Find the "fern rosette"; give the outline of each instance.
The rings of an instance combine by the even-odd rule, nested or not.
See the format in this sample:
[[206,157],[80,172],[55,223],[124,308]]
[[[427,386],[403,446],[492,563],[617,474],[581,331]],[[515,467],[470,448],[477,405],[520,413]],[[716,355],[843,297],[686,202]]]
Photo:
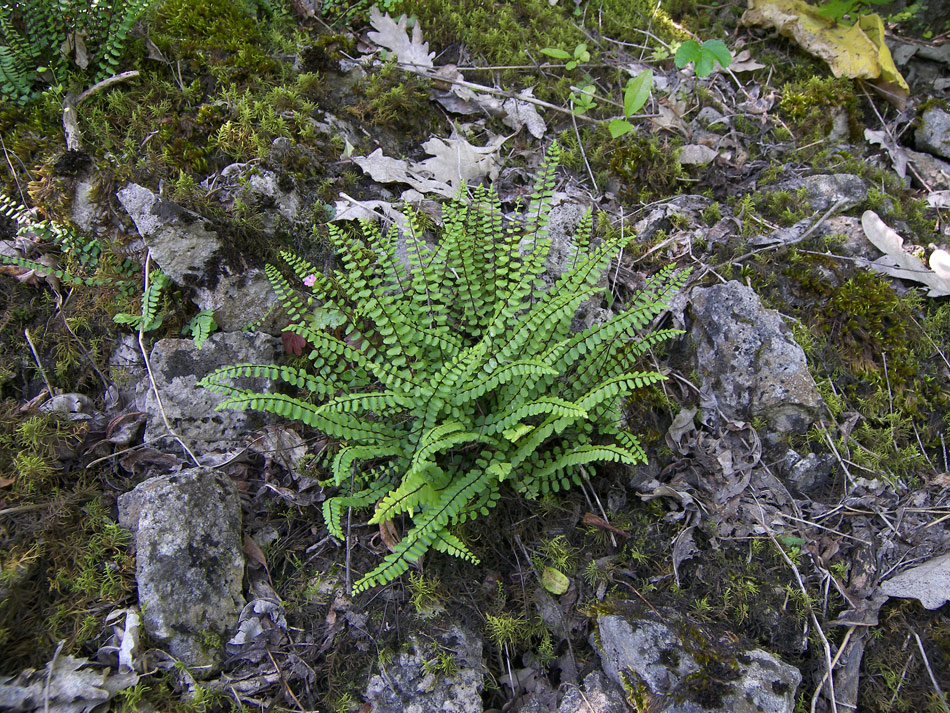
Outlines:
[[[551,243],[546,229],[559,150],[555,144],[544,161],[528,211],[505,221],[495,192],[478,187],[468,203],[459,197],[444,207],[442,237],[436,246],[425,242],[415,217],[410,216],[405,234],[393,229],[384,235],[374,223],[362,223],[363,241],[332,225],[328,232],[341,264],[328,276],[297,256],[283,255],[298,278],[311,284],[306,299],[271,265],[266,271],[293,323],[287,328],[310,343],[309,369],[270,365],[238,365],[217,370],[200,383],[227,395],[218,408],[254,408],[292,418],[341,440],[331,466],[333,481],[344,492],[324,502],[323,514],[330,533],[342,540],[341,514],[349,507],[376,507],[370,523],[381,523],[401,517],[411,520],[401,540],[379,565],[355,584],[355,592],[393,579],[431,548],[476,563],[477,559],[458,536],[456,526],[489,511],[506,485],[529,499],[579,483],[583,466],[599,462],[642,463],[647,459],[637,437],[620,426],[622,403],[633,391],[664,379],[659,373],[635,369],[640,354],[677,333],[675,329],[642,334],[686,280],[668,267],[652,277],[624,312],[575,334],[570,326],[580,304],[606,291],[599,280],[622,246],[620,239],[592,244],[589,212],[577,227],[573,262],[551,286],[542,280]],[[308,391],[310,398],[260,393],[230,386],[230,378],[265,375]]]

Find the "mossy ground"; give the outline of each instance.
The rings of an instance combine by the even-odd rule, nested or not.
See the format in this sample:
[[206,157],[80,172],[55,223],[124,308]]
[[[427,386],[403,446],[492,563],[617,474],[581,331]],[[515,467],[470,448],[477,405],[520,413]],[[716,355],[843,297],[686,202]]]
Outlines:
[[[262,263],[286,246],[302,254],[320,249],[312,235],[289,226],[265,233],[250,214],[238,220],[211,205],[201,181],[232,162],[254,162],[277,171],[315,201],[316,216],[343,190],[372,197],[367,182],[340,159],[344,141],[319,127],[323,110],[364,122],[368,138],[357,151],[385,142],[405,156],[446,120],[427,98],[430,84],[389,64],[373,68],[353,87],[337,67],[340,57],[354,55],[367,4],[326,16],[332,27],[300,21],[278,3],[166,0],[147,19],[153,56],[141,37],[131,43],[126,60],[141,76],[92,97],[80,111],[83,156],[63,153],[60,94],[52,92],[27,108],[0,107],[0,132],[14,168],[3,175],[3,190],[37,205],[43,217],[68,220],[76,178],[95,165],[95,196],[121,216],[113,193],[127,181],[139,181],[213,221],[243,260]],[[660,501],[628,503],[609,515],[611,524],[631,534],[614,545],[604,530],[579,524],[591,505],[580,491],[532,504],[503,499],[490,528],[465,528],[461,533],[485,563],[476,571],[434,555],[417,578],[398,582],[366,606],[364,632],[336,632],[336,643],[308,662],[315,674],[297,694],[336,710],[357,709],[366,675],[405,642],[405,623],[424,628],[425,605],[442,600],[489,638],[489,705],[504,706],[507,693],[500,681],[510,660],[551,662],[570,648],[537,618],[531,597],[543,566],[555,566],[574,581],[579,609],[639,597],[686,612],[700,624],[719,623],[820,677],[821,669],[803,650],[808,606],[821,600],[821,581],[806,576],[806,595],[793,587],[787,565],[768,538],[718,544],[712,531],[696,534],[702,557],[685,562],[676,585],[668,545],[680,530]],[[96,436],[80,422],[62,422],[19,407],[44,387],[38,359],[54,389],[101,395],[100,372],[118,333],[111,316],[137,310],[140,255],[128,254],[133,228],[105,241],[98,270],[113,286],[73,292],[61,311],[49,288],[0,279],[0,484],[2,553],[0,557],[0,637],[4,674],[46,664],[61,639],[66,653],[91,655],[102,641],[103,619],[111,609],[133,601],[134,580],[125,536],[114,523],[114,497],[135,480],[112,461],[94,464],[88,447]],[[723,276],[748,280],[770,305],[797,320],[813,371],[834,417],[854,410],[863,416],[852,436],[851,457],[856,468],[889,478],[903,492],[917,485],[921,470],[939,468],[950,406],[944,362],[935,347],[950,342],[950,307],[896,291],[891,280],[826,256],[834,241],[819,237],[763,259],[730,265],[746,246],[719,246],[706,255]],[[751,137],[749,161],[721,171],[682,167],[675,152],[682,139],[666,132],[612,140],[604,127],[552,115],[568,168],[585,175],[588,162],[600,188],[613,187],[625,201],[645,203],[699,187],[717,202],[710,224],[731,211],[747,238],[762,230],[762,220],[785,226],[805,217],[806,207],[794,192],[738,196],[740,183],[761,170],[762,185],[780,180],[787,166],[857,173],[874,186],[866,206],[913,230],[924,245],[936,237],[920,202],[888,172],[821,142],[835,110],[845,115],[851,135],[866,125],[871,108],[850,82],[831,79],[825,67],[782,40],[768,39],[755,50],[759,61],[776,63],[771,83],[788,130],[739,116],[736,127]],[[599,86],[596,119],[614,115],[626,74],[612,66],[625,42],[660,51],[645,29],[667,42],[685,37],[673,21],[705,37],[729,37],[738,22],[734,3],[715,8],[679,0],[655,13],[653,3],[606,0],[601,3],[499,3],[404,0],[399,9],[414,15],[439,59],[469,66],[467,78],[512,89],[534,84],[537,97],[566,107],[572,86],[588,77]],[[936,710],[927,673],[909,649],[908,631],[917,631],[937,670],[950,669],[950,628],[944,615],[924,611],[915,602],[891,602],[868,640],[861,703],[864,710]],[[270,574],[295,627],[325,631],[343,556],[341,549],[308,550],[322,534],[317,507],[298,508],[271,494],[259,500],[278,537],[266,550]],[[182,702],[172,675],[154,677],[123,695],[119,710],[133,710],[144,701],[161,710],[237,710],[228,700],[200,687],[191,702]],[[631,413],[664,467],[672,456],[660,446],[672,415],[670,395],[655,389]],[[535,70],[546,46],[571,50],[587,42],[592,66]],[[628,475],[605,469],[591,485],[601,502],[629,489]],[[155,336],[177,336],[188,315],[171,292],[161,308],[169,315]],[[647,267],[667,259],[666,252],[648,253],[669,236],[664,232],[636,249]],[[580,632],[571,641],[580,668],[595,661]],[[351,566],[366,572],[377,553],[357,549]],[[793,445],[817,450],[821,435],[813,432]],[[270,148],[277,137],[289,138],[293,149],[276,155]],[[697,108],[717,105],[713,95],[696,92]],[[37,347],[36,360],[25,344],[26,329]],[[618,229],[603,221],[599,233]]]

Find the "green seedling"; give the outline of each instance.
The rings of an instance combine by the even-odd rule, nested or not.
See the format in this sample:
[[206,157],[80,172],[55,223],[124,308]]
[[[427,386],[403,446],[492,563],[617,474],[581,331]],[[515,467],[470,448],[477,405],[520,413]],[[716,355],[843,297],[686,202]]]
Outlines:
[[716,60],[725,69],[731,64],[732,56],[726,45],[720,40],[706,40],[701,45],[694,40],[687,40],[680,45],[675,54],[674,60],[677,67],[681,69],[693,62],[696,76],[705,77],[713,72]]
[[616,139],[628,133],[633,132],[635,127],[627,120],[643,107],[650,95],[653,82],[653,74],[651,70],[645,70],[636,76],[629,79],[626,85],[623,98],[624,112],[625,119],[615,119],[610,121],[608,127],[612,137]]
[[554,59],[563,60],[567,61],[565,68],[568,70],[572,70],[582,63],[586,63],[590,61],[590,55],[584,43],[580,43],[575,48],[573,54],[558,48],[546,48],[540,49],[541,53]]
[[575,88],[570,97],[573,113],[578,116],[584,115],[588,111],[596,106],[594,99],[596,91],[596,86],[589,81],[585,81]]

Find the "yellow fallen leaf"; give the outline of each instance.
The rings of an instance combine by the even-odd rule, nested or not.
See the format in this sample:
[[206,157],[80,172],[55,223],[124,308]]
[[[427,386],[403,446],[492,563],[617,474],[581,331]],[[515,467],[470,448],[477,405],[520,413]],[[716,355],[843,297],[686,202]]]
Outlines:
[[827,62],[834,76],[866,79],[876,83],[893,103],[901,105],[909,93],[909,87],[895,65],[884,40],[884,25],[877,14],[862,15],[856,24],[849,26],[819,14],[817,8],[799,0],[749,0],[749,5],[741,20],[744,25],[758,25],[776,29],[784,36],[791,38],[805,50]]

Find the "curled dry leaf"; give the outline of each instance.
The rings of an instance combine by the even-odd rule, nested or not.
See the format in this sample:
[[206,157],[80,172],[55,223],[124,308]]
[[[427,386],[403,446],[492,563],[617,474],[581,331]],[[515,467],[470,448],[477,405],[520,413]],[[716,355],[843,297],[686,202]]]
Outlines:
[[901,279],[916,281],[929,287],[928,296],[937,297],[950,295],[950,254],[943,250],[935,250],[930,256],[930,269],[917,257],[905,251],[903,238],[895,231],[885,224],[874,211],[866,211],[862,217],[862,226],[867,237],[885,256],[871,263],[870,267],[876,271]]
[[821,15],[817,8],[801,0],[751,0],[741,20],[745,26],[758,25],[776,29],[781,34],[792,39],[806,51],[827,62],[835,77],[850,77],[875,81],[890,101],[901,106],[908,95],[909,87],[895,65],[884,39],[884,27],[881,18],[875,14],[861,15],[858,21],[852,26],[837,22],[831,18]]
[[370,23],[376,31],[368,32],[368,38],[374,43],[395,53],[399,64],[416,69],[432,69],[435,53],[428,52],[428,43],[422,41],[422,32],[418,22],[413,28],[412,39],[408,36],[407,28],[408,18],[404,15],[396,22],[388,14],[383,15],[374,4],[370,12]]

